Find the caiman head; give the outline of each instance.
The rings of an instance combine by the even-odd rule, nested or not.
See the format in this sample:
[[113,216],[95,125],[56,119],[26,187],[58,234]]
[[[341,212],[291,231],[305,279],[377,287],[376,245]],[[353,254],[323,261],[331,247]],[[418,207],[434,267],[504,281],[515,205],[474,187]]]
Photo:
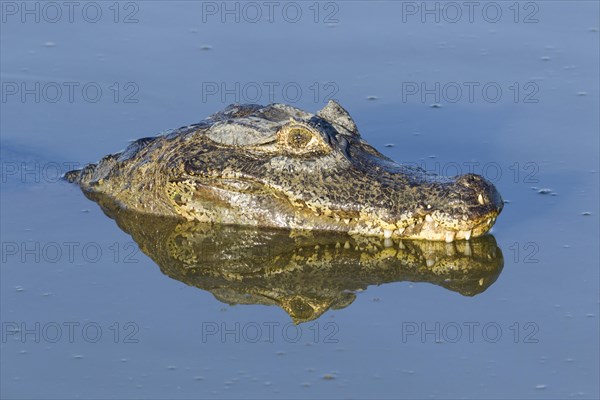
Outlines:
[[362,139],[356,125],[346,110],[333,100],[315,115],[287,105],[233,105],[212,116],[186,134],[186,142],[171,161],[168,195],[178,213],[192,220],[263,226],[344,231],[348,233],[389,237],[451,241],[483,235],[491,228],[503,207],[502,198],[492,183],[480,176],[473,174],[451,177],[441,177],[417,167],[399,164],[384,156]]

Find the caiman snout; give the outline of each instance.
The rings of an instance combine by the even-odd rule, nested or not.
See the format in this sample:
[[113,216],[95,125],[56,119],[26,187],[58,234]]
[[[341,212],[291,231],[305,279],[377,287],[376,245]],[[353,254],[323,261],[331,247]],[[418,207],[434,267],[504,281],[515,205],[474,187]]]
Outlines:
[[419,192],[426,195],[421,198],[417,207],[412,208],[406,205],[411,201],[401,201],[401,215],[397,223],[398,229],[394,230],[387,229],[388,236],[393,236],[412,239],[441,240],[448,242],[480,236],[489,231],[503,207],[503,201],[499,193],[493,184],[481,176],[473,174],[468,174],[452,178],[442,178],[438,182],[434,179],[417,187]]
[[504,203],[500,194],[494,185],[482,176],[474,174],[466,174],[458,177],[448,188],[448,196],[451,200],[434,215],[434,219],[445,231],[444,238],[448,241],[454,238],[468,238],[482,235],[489,231],[503,208]]

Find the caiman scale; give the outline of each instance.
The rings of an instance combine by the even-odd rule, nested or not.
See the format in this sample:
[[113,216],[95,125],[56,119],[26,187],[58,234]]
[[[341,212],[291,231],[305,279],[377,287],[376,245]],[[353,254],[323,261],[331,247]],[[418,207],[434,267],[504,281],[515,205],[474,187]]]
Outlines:
[[140,139],[132,143],[122,152],[106,156],[96,164],[66,174],[65,178],[80,185],[84,192],[107,195],[127,210],[163,216],[178,216],[202,222],[306,230],[333,230],[353,234],[400,238],[454,241],[482,235],[489,231],[503,207],[503,200],[494,185],[479,175],[469,174],[453,177],[443,177],[413,166],[399,164],[384,156],[362,139],[354,122],[346,110],[334,101],[330,101],[316,115],[285,104],[257,105],[232,105],[198,123],[177,129],[160,136]]

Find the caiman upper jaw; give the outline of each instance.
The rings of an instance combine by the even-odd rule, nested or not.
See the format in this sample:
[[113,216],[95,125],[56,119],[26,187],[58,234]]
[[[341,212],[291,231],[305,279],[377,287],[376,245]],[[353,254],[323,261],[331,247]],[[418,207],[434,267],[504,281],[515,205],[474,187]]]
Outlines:
[[466,174],[457,178],[456,185],[461,186],[467,190],[463,201],[468,207],[466,212],[467,220],[473,227],[484,224],[489,226],[487,230],[489,230],[502,210],[504,205],[503,199],[498,191],[493,184],[481,176],[473,174]]

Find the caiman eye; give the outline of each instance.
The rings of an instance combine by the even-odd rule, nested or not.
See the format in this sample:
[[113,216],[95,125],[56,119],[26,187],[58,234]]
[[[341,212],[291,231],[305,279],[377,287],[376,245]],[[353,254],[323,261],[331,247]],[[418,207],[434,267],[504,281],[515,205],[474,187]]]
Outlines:
[[330,151],[330,147],[326,145],[318,132],[313,132],[310,127],[302,123],[295,121],[293,121],[288,124],[280,128],[277,135],[280,146],[286,151],[297,154],[302,154],[325,153]]
[[302,128],[292,128],[288,131],[287,138],[287,142],[289,146],[294,148],[299,149],[306,147],[313,137],[312,133]]

